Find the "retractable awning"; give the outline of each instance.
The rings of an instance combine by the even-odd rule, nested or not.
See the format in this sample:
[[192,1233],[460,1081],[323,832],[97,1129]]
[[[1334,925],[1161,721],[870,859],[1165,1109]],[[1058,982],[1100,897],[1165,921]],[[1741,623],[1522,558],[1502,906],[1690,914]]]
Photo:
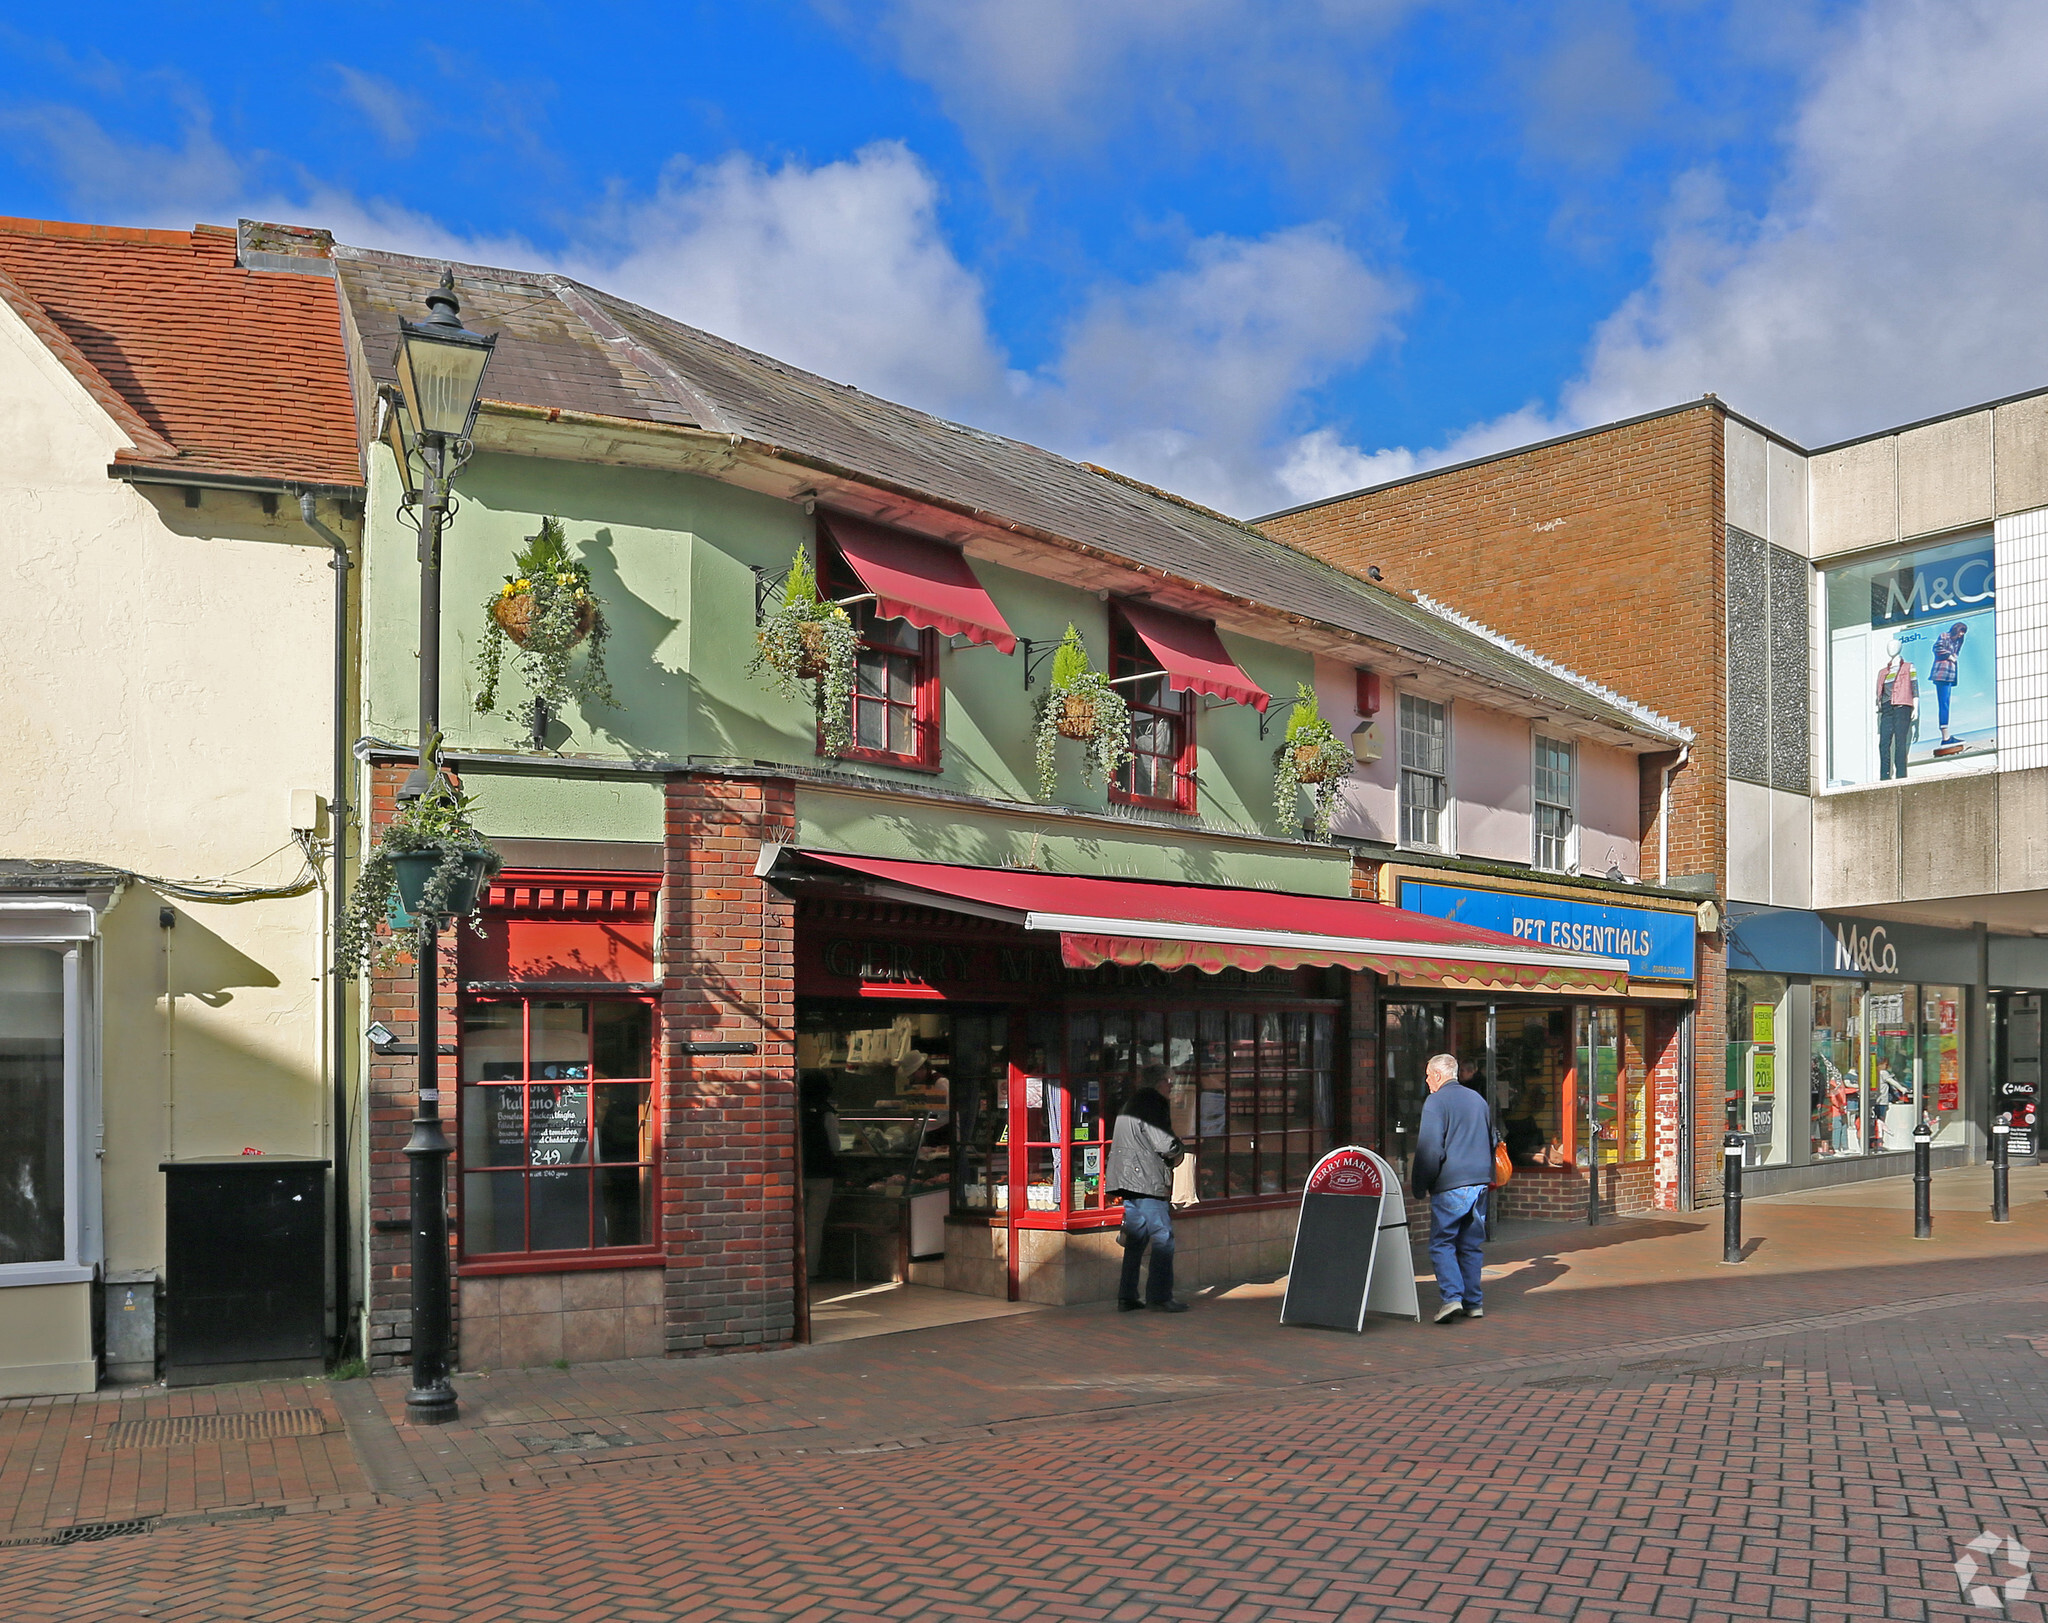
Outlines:
[[1141,602],[1118,600],[1117,608],[1167,672],[1169,689],[1207,694],[1264,711],[1270,696],[1233,661],[1212,623]]
[[1235,888],[1083,877],[771,848],[761,872],[767,878],[803,865],[849,877],[875,898],[956,911],[1058,935],[1064,963],[1075,969],[1107,963],[1207,970],[1337,966],[1503,991],[1555,990],[1619,996],[1627,991],[1627,960],[1543,947],[1521,939],[1372,902]]
[[992,645],[1005,654],[1014,651],[1017,640],[958,547],[842,515],[821,513],[818,520],[863,584],[875,594],[877,611],[885,617],[900,618],[915,626]]

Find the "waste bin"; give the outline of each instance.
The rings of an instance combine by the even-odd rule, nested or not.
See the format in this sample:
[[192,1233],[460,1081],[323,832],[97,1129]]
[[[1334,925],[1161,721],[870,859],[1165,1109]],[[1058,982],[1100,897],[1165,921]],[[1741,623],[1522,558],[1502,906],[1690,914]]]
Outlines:
[[324,1369],[327,1160],[282,1154],[180,1159],[159,1164],[166,1178],[165,1381],[170,1386],[317,1374]]

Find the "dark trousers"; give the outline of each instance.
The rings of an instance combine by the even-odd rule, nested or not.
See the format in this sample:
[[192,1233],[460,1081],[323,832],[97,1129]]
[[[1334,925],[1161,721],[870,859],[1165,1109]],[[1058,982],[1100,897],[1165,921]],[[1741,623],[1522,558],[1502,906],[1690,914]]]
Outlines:
[[1914,710],[1910,707],[1884,703],[1878,708],[1879,779],[1906,778],[1908,752],[1914,733]]
[[1174,1243],[1169,1202],[1164,1198],[1123,1196],[1124,1209],[1123,1238],[1124,1244],[1119,1299],[1126,1302],[1138,1302],[1141,1261],[1149,1245],[1152,1255],[1146,1300],[1154,1305],[1172,1300]]

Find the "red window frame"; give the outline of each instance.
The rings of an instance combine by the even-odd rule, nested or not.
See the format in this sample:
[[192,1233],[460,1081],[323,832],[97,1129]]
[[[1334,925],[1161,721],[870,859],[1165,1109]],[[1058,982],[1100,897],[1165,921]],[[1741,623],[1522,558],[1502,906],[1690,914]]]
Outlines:
[[[512,1006],[519,1008],[520,1050],[516,1076],[469,1077],[470,1055],[461,1053],[457,1099],[459,1273],[474,1275],[621,1266],[660,1261],[661,1019],[658,998],[647,993],[536,986],[464,997],[457,1027],[466,1039],[474,1012],[482,1008]],[[538,1175],[587,1173],[585,1201],[587,1246],[533,1248],[532,1189]],[[598,1006],[640,1006],[647,1010],[646,1076],[597,1076]],[[473,1178],[489,1178],[502,1188],[518,1178],[523,1249],[473,1251],[470,1207]],[[580,1145],[588,1156],[541,1161],[541,1154],[560,1155],[560,1142],[537,1148],[533,1136],[535,1091],[580,1085],[583,1091]],[[535,1063],[533,1038],[535,1006],[583,1004],[587,1060]],[[521,1088],[521,1162],[478,1160],[476,1151],[489,1132],[480,1094],[488,1087]],[[598,1244],[605,1193],[603,1171],[637,1170],[640,1242],[626,1245]],[[594,1089],[627,1086],[645,1089],[636,1126],[635,1158],[602,1157],[602,1116]],[[563,1072],[559,1075],[535,1075],[549,1064]]]
[[[1111,620],[1112,646],[1111,675],[1131,712],[1133,761],[1122,767],[1107,789],[1113,803],[1190,813],[1196,809],[1196,776],[1195,695],[1191,692],[1173,693],[1163,666],[1128,621],[1113,609]],[[1154,763],[1169,762],[1173,792],[1169,797],[1137,791],[1137,758],[1141,756]],[[1169,748],[1140,750],[1138,733],[1141,716],[1167,728]],[[1164,767],[1155,765],[1150,775],[1154,783]],[[1127,680],[1156,674],[1157,682]]]
[[[881,763],[927,771],[940,770],[940,718],[939,635],[933,628],[915,629],[916,647],[904,648],[899,634],[884,638],[882,626],[908,626],[898,618],[880,616],[871,600],[847,604],[858,642],[850,728],[854,744],[842,753],[841,759]],[[837,601],[866,596],[867,590],[837,547],[821,536],[818,544],[821,587],[826,598]],[[876,710],[882,711],[880,737],[891,736],[890,713],[902,711],[915,746],[909,752],[859,745],[863,722]],[[860,668],[877,662],[886,670],[906,666],[912,697],[908,702],[887,697],[890,684],[884,681],[881,694],[863,693]],[[818,750],[824,753],[821,725]]]

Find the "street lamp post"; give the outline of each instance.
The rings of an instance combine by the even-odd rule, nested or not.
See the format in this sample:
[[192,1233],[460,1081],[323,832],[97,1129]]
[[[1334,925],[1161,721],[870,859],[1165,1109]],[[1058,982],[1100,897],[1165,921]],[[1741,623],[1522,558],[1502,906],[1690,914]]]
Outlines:
[[[497,337],[464,330],[450,272],[444,272],[440,286],[427,296],[428,320],[399,323],[398,393],[387,399],[386,437],[397,461],[406,508],[418,513],[420,542],[419,763],[400,791],[401,800],[423,795],[439,775],[441,539],[450,512],[453,482],[468,459],[480,385]],[[459,1404],[448,1375],[450,1289],[446,1189],[449,1146],[441,1118],[438,953],[439,916],[422,914],[417,986],[418,1099],[410,1137],[403,1150],[410,1162],[411,1267],[410,1272],[412,1386],[406,1398],[407,1416],[417,1425],[437,1425],[456,1419]]]

